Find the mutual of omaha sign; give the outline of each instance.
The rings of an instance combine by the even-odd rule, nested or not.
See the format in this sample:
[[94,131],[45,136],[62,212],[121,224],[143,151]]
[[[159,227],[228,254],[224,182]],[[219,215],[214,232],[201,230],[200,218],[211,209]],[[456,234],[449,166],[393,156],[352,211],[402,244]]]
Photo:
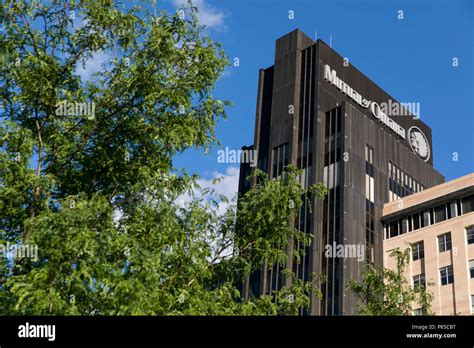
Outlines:
[[405,129],[398,124],[385,114],[381,109],[377,102],[371,101],[363,98],[361,94],[356,91],[346,83],[337,76],[336,71],[331,69],[329,65],[326,64],[324,67],[324,79],[330,83],[338,88],[341,92],[345,94],[359,105],[364,108],[370,109],[375,118],[388,127],[394,132],[404,139],[406,138]]

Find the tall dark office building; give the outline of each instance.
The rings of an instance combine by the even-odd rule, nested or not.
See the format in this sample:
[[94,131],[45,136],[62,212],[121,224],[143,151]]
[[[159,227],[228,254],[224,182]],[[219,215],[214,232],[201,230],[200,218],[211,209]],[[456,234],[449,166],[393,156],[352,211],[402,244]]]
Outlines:
[[[301,263],[290,265],[299,277],[308,280],[313,272],[326,276],[326,281],[321,288],[324,297],[320,300],[312,293],[309,315],[346,315],[357,314],[357,298],[345,288],[350,279],[361,281],[365,261],[382,265],[383,226],[380,220],[384,203],[444,182],[444,177],[432,167],[433,161],[431,130],[424,122],[413,116],[403,116],[393,108],[390,113],[383,106],[400,104],[321,40],[313,41],[298,29],[276,40],[274,65],[259,72],[254,144],[249,147],[257,151],[258,167],[274,178],[280,176],[285,165],[292,164],[302,169],[301,182],[306,187],[315,182],[324,182],[330,192],[324,201],[313,202],[312,214],[306,206],[301,209],[297,223],[300,229],[313,235],[313,241]],[[252,275],[244,291],[246,295],[259,296],[283,286],[282,272],[277,265],[269,266]],[[365,252],[363,259],[352,257],[325,257],[325,245],[343,245],[361,246]],[[252,169],[248,164],[241,164],[239,191],[244,193],[251,184],[245,179]]]

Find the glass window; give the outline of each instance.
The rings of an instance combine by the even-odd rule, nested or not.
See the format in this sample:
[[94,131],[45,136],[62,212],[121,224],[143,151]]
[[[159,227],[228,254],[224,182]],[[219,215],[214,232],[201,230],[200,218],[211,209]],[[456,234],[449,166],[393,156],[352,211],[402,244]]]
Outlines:
[[416,230],[420,228],[420,215],[421,214],[417,213],[415,214],[414,214],[412,218],[413,220],[413,230]]
[[412,246],[412,257],[413,261],[418,260],[424,258],[424,242],[422,241],[415,243]]
[[415,289],[418,287],[426,287],[425,278],[425,274],[423,273],[418,275],[417,275],[413,277],[413,288]]
[[399,228],[398,226],[398,231],[400,235],[404,233],[403,230],[403,226],[402,219],[399,219],[398,222]]
[[457,212],[457,208],[456,201],[452,201],[454,202],[450,202],[448,208],[448,219],[456,217],[458,215]]
[[467,242],[469,244],[474,244],[474,226],[470,226],[466,228]]
[[470,274],[470,278],[474,278],[474,259],[472,260],[470,260],[469,263]]
[[438,223],[443,221],[446,220],[446,207],[443,203],[443,205],[435,207],[434,212],[435,210],[435,223]]
[[422,221],[422,227],[425,227],[430,225],[430,212],[431,211],[427,210],[423,212]]
[[278,149],[277,147],[272,150],[272,162],[273,160],[272,173],[273,177],[275,177],[277,176],[277,172],[278,154]]
[[449,233],[445,233],[445,234],[438,236],[438,246],[440,254],[442,252],[443,252],[451,250],[451,234]]
[[445,285],[454,283],[453,267],[451,266],[447,266],[440,269],[440,273],[441,285]]
[[[285,148],[284,145],[283,146],[279,146],[278,153],[278,165],[281,166],[283,162],[284,154],[284,152],[283,154]],[[278,171],[281,173],[281,169],[280,167]]]
[[392,221],[390,224],[390,237],[393,237],[398,236],[398,221],[396,220],[397,221]]
[[466,214],[470,212],[474,211],[474,195],[472,196],[466,197],[462,199],[462,208],[463,214]]
[[366,244],[366,262],[373,263],[374,261],[374,247],[371,245]]
[[289,154],[290,156],[289,149],[289,145],[288,143],[284,145],[285,153],[285,160],[284,164],[286,167],[289,163]]
[[463,214],[462,211],[461,201],[462,200],[458,199],[456,201],[457,208],[457,212],[458,216],[462,215]]
[[374,242],[374,232],[370,230],[366,229],[366,242],[369,244],[373,244]]
[[283,168],[288,164],[289,158],[289,145],[290,144],[286,143],[281,145],[274,148],[273,149],[272,153],[273,171],[272,173],[273,177],[277,177],[281,175],[283,171]]
[[402,228],[401,229],[401,233],[403,234],[408,232],[409,230],[408,222],[408,218],[403,218],[401,221]]

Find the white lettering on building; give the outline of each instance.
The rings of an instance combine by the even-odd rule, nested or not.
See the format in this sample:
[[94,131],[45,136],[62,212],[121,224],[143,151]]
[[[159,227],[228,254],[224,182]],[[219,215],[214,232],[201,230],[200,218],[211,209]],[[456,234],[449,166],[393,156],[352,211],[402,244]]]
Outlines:
[[331,83],[333,85],[337,87],[341,92],[345,94],[359,105],[364,108],[369,108],[373,115],[382,123],[389,128],[394,132],[404,139],[406,137],[405,133],[405,129],[385,114],[377,102],[371,101],[363,98],[361,94],[356,91],[338,77],[337,76],[336,71],[331,69],[329,65],[326,64],[324,67],[324,79]]

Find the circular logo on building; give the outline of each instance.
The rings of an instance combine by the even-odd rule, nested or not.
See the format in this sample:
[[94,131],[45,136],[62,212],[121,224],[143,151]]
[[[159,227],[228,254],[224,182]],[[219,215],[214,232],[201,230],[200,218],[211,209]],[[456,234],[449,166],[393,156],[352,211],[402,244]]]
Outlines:
[[412,126],[408,131],[409,141],[413,152],[426,162],[430,157],[430,149],[428,141],[426,137],[422,131],[416,126]]

